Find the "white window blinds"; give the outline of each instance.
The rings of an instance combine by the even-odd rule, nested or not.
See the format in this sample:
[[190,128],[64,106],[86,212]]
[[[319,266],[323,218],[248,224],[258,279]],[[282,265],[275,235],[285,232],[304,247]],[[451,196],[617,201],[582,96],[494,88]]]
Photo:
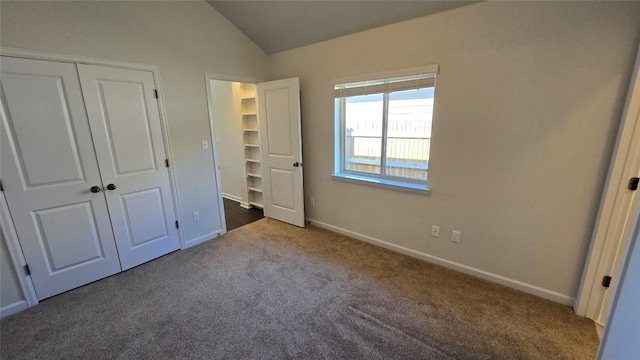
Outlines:
[[427,88],[435,86],[436,73],[430,73],[408,76],[383,79],[336,84],[334,86],[334,97],[338,98],[356,96],[394,92]]

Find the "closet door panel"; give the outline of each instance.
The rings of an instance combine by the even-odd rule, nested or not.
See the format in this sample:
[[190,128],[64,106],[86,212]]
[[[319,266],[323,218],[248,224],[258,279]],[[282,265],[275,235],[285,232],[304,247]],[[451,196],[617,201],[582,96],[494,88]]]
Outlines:
[[177,230],[173,225],[175,217],[167,167],[164,163],[166,159],[157,101],[154,95],[155,88],[152,72],[83,65],[77,65],[99,163],[114,232],[123,269],[127,269],[179,249]]
[[113,162],[110,166],[112,172],[116,177],[129,174],[157,170],[153,144],[151,137],[151,127],[149,116],[146,110],[143,83],[131,83],[102,80],[96,83],[100,90],[101,118],[105,120],[101,123],[108,138],[110,150],[110,157]]
[[1,114],[1,168],[4,191],[25,257],[29,266],[38,298],[43,299],[121,271],[105,198],[101,192],[93,193],[90,188],[102,189],[95,152],[92,141],[75,64],[31,60],[3,57],[0,80]]
[[[25,186],[29,188],[60,183],[79,181],[84,181],[85,177],[80,162],[78,145],[63,85],[63,75],[52,76],[3,72],[2,83],[6,103],[11,105],[10,112],[15,116],[7,118],[7,124],[11,130],[12,138],[15,149],[20,161],[20,174],[24,180]],[[50,136],[33,136],[35,131]]]
[[170,236],[169,226],[166,221],[166,216],[163,211],[161,188],[152,188],[121,195],[122,212],[128,223],[130,244],[131,248],[142,246],[150,242]]

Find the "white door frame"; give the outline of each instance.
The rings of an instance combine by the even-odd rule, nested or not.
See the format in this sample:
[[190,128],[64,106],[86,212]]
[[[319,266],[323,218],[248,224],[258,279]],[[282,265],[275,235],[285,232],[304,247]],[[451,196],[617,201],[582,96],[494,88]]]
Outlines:
[[213,102],[211,86],[210,80],[257,84],[261,80],[251,77],[231,75],[209,72],[205,72],[205,83],[207,99],[209,119],[211,140],[211,151],[212,151],[215,164],[214,165],[219,203],[219,211],[223,230],[223,234],[227,232],[226,223],[226,215],[224,210],[222,184],[221,181],[220,164],[218,155],[219,151],[217,147],[215,127],[213,112],[214,105]]
[[[170,133],[166,114],[166,110],[160,76],[160,68],[156,65],[141,64],[112,60],[108,60],[89,57],[71,55],[38,51],[7,47],[0,47],[0,55],[11,57],[72,63],[78,63],[90,65],[95,65],[135,70],[150,71],[153,75],[154,82],[158,91],[158,105],[161,122],[161,126],[165,148],[165,155],[171,165],[169,168],[169,177],[174,205],[175,218],[182,222],[180,216],[180,204],[177,192],[178,185],[175,173],[174,158],[170,140]],[[183,232],[182,228],[178,228],[178,234],[181,246],[181,250],[185,248]]]
[[[639,49],[630,83],[623,114],[610,167],[601,202],[581,285],[574,306],[576,314],[598,321],[605,296],[601,283],[602,277],[608,275],[613,277],[611,287],[606,291],[613,291],[619,280],[620,265],[625,257],[631,238],[635,219],[626,220],[630,214],[637,214],[640,206],[638,201],[631,201],[625,193],[630,177],[637,176],[640,167],[638,163],[640,158],[640,49]],[[620,254],[616,268],[612,274],[611,269],[616,253]]]
[[8,249],[9,256],[15,270],[23,297],[25,299],[24,303],[18,303],[17,306],[13,306],[9,309],[3,309],[0,312],[0,318],[36,305],[39,303],[31,277],[32,276],[26,274],[25,268],[26,262],[17,235],[4,193],[0,191],[0,220],[1,230]]

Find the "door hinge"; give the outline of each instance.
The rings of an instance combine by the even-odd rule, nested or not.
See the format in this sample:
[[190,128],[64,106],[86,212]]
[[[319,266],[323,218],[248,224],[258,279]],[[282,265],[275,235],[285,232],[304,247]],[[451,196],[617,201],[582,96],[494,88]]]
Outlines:
[[165,159],[165,164],[167,168],[171,167],[169,165],[169,160],[167,159]]
[[28,264],[25,264],[24,266],[25,274],[27,275],[31,275],[31,272],[29,267]]
[[628,187],[628,189],[633,191],[637,190],[640,179],[640,178],[636,177],[632,177],[630,180]]
[[602,286],[609,289],[612,278],[611,276],[604,276],[602,282]]
[[175,228],[178,229],[179,227],[179,223],[176,219],[175,224]]
[[156,99],[159,99],[159,94],[157,89],[154,89],[154,94]]

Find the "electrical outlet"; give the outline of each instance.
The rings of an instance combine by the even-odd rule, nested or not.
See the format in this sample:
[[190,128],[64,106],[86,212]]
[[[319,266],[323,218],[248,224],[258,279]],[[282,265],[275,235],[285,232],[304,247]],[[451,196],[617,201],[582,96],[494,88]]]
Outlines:
[[440,229],[440,227],[436,225],[432,225],[431,230],[431,236],[437,238],[439,237]]
[[196,222],[200,220],[200,215],[198,211],[194,211],[193,214],[193,221]]
[[311,206],[315,206],[315,197],[310,197],[310,200]]
[[209,148],[208,141],[209,140],[202,140],[202,148],[203,150],[207,150]]
[[460,231],[452,230],[451,237],[451,241],[456,243],[460,243],[460,238],[461,234]]

